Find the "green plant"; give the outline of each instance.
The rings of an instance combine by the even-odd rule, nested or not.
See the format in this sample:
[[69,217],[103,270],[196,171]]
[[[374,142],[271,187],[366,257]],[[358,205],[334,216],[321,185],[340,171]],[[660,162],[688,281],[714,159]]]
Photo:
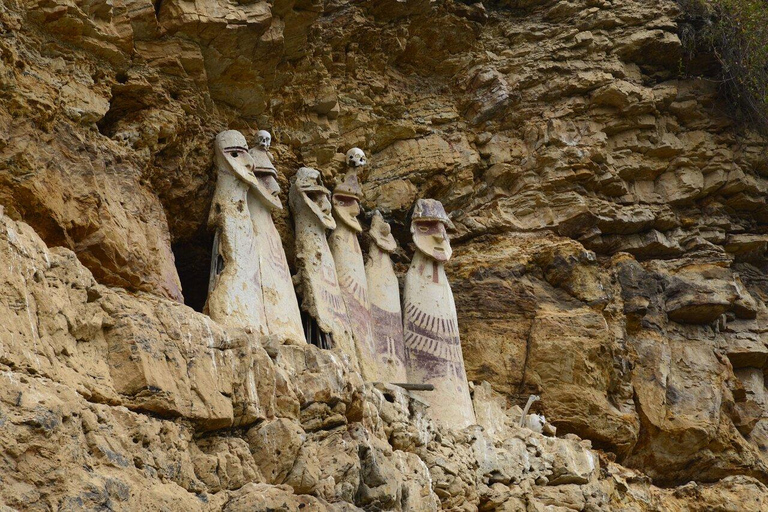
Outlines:
[[681,23],[681,36],[688,58],[692,57],[701,52],[709,52],[719,64],[719,76],[726,94],[736,108],[736,114],[754,123],[762,129],[768,129],[768,0],[678,0],[682,12]]

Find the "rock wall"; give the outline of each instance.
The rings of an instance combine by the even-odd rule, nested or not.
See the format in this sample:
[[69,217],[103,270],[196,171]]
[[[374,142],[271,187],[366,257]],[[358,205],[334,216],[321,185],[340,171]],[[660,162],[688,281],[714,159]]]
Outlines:
[[767,506],[768,489],[756,479],[731,475],[714,484],[690,484],[669,492],[650,485],[648,477],[614,464],[611,456],[593,451],[590,443],[570,434],[562,438],[547,437],[517,426],[519,413],[486,383],[476,388],[474,398],[479,424],[459,432],[437,428],[429,419],[426,404],[396,387],[365,384],[330,352],[311,346],[262,346],[252,334],[220,328],[188,307],[141,292],[133,295],[99,284],[69,249],[47,247],[28,225],[0,218],[0,255],[9,265],[0,267],[3,294],[0,309],[4,321],[0,347],[0,443],[2,447],[0,500],[3,510],[83,510],[298,511],[395,510],[399,511],[464,510],[550,510],[552,506],[582,510],[685,510],[691,500],[706,500],[714,507],[732,504],[757,512]]
[[[469,5],[455,0],[290,0],[235,2],[212,0],[5,0],[0,7],[0,200],[5,209],[0,236],[2,288],[0,292],[0,480],[0,504],[13,509],[262,509],[477,510],[606,509],[672,510],[733,505],[739,510],[765,509],[768,396],[766,392],[766,138],[731,120],[714,82],[682,76],[675,2],[502,0]],[[396,390],[368,386],[327,353],[308,348],[263,346],[247,333],[227,331],[180,302],[200,308],[206,289],[211,239],[204,226],[213,191],[212,140],[224,128],[239,129],[252,141],[257,129],[271,129],[283,192],[299,165],[317,166],[329,179],[343,170],[345,149],[360,145],[370,156],[363,206],[382,208],[404,250],[395,256],[401,273],[412,252],[405,219],[415,198],[432,196],[444,202],[458,228],[449,272],[455,293],[469,379],[476,383],[475,400],[496,404],[482,431],[442,432],[429,424],[417,402]],[[544,438],[505,423],[509,409],[535,392],[543,397],[533,408],[547,416],[564,439]],[[293,239],[287,211],[278,222],[289,254]]]

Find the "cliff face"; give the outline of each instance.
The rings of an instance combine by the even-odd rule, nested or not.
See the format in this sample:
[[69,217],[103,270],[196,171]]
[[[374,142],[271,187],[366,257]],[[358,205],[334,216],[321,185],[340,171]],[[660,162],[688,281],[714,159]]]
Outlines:
[[[767,139],[732,122],[713,82],[682,77],[675,2],[505,0],[471,5],[452,0],[419,0],[227,2],[215,0],[7,1],[0,8],[0,200],[5,209],[0,234],[0,380],[0,504],[14,509],[235,510],[272,509],[472,510],[696,509],[701,506],[765,510],[768,397],[766,393],[766,209]],[[313,347],[264,347],[250,335],[221,328],[180,301],[199,310],[205,297],[211,238],[204,228],[213,191],[212,140],[224,128],[240,129],[251,142],[257,129],[270,129],[283,192],[299,165],[316,166],[329,180],[343,169],[343,151],[357,144],[369,154],[365,206],[382,208],[404,250],[397,255],[401,272],[410,254],[406,215],[416,197],[442,200],[458,228],[449,272],[455,293],[467,369],[483,431],[443,432],[425,419],[422,405],[395,389],[366,386],[334,357]],[[542,395],[535,407],[566,437],[555,441],[513,426],[507,406],[524,403],[531,392]],[[288,253],[294,245],[287,211],[279,223]]]

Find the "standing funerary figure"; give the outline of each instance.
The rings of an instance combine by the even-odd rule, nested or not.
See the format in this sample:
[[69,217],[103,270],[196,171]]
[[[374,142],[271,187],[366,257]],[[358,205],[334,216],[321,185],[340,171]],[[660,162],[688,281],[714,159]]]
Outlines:
[[297,173],[289,193],[289,202],[294,218],[299,289],[302,300],[301,307],[304,313],[304,330],[308,341],[323,348],[329,348],[348,356],[354,369],[359,370],[357,355],[351,333],[349,321],[343,300],[333,259],[326,237],[326,230],[336,228],[336,223],[332,216],[329,190],[323,186],[319,171],[303,166]]
[[377,209],[372,218],[369,233],[371,239],[365,266],[374,336],[375,357],[379,378],[382,382],[397,383],[407,382],[403,336],[403,328],[399,285],[390,255],[398,248],[389,225]]
[[305,343],[298,303],[284,249],[272,216],[273,212],[283,208],[279,196],[280,189],[277,180],[277,172],[273,164],[273,158],[269,150],[271,143],[271,136],[268,131],[260,130],[257,135],[257,146],[248,151],[254,161],[253,173],[258,186],[250,192],[248,203],[251,218],[256,236],[256,247],[260,265],[262,290],[267,329],[269,336],[277,338],[279,342],[297,344]]
[[333,256],[341,290],[349,320],[363,378],[367,381],[378,381],[368,290],[363,256],[357,235],[362,232],[362,227],[358,219],[361,209],[362,190],[357,175],[358,170],[366,162],[362,150],[354,148],[347,153],[347,161],[351,168],[340,183],[335,187],[332,197],[333,213],[337,226],[328,239]]
[[444,265],[450,259],[452,252],[446,228],[452,229],[453,225],[440,202],[432,199],[419,199],[415,205],[411,225],[411,231],[416,250],[405,279],[404,302],[404,335],[409,383],[434,384],[434,391],[420,395],[430,404],[432,417],[444,425],[453,428],[463,428],[476,422],[469,392],[460,341],[456,311],[453,295],[445,274]]
[[254,159],[248,152],[246,140],[239,131],[229,130],[218,134],[215,141],[215,163],[217,175],[216,187],[208,221],[209,228],[215,231],[208,296],[204,310],[213,320],[227,326],[244,328],[262,334],[268,333],[262,293],[262,283],[255,231],[251,217],[249,203],[255,201],[251,191],[257,194],[262,185],[253,175]]

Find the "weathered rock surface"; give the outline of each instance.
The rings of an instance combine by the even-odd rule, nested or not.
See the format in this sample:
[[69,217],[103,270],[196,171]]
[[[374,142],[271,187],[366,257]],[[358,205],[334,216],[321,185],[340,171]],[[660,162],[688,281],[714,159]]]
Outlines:
[[[133,295],[98,284],[67,248],[48,249],[28,225],[2,217],[0,252],[9,265],[3,268],[2,317],[6,318],[0,354],[0,444],[2,448],[0,502],[12,510],[170,509],[201,510],[378,510],[427,511],[439,509],[505,510],[577,503],[599,510],[615,510],[614,503],[650,510],[666,492],[646,484],[648,480],[608,461],[578,437],[550,438],[519,427],[503,396],[486,384],[474,398],[480,424],[459,432],[441,429],[429,420],[426,404],[395,386],[381,384],[377,389],[366,384],[332,353],[309,345],[267,346],[268,352],[244,332],[221,328],[190,308],[143,293]],[[759,510],[765,488],[758,480],[744,476],[712,487],[685,487],[685,492],[707,493],[715,505],[747,489],[755,492],[741,496],[747,510]],[[752,394],[761,393],[762,375],[740,374]],[[764,404],[764,395],[751,397]]]
[[[0,480],[0,508],[25,509],[315,510],[614,510],[767,509],[766,300],[766,138],[732,122],[714,83],[680,76],[675,2],[506,0],[470,4],[452,0],[314,0],[295,2],[8,0],[0,11],[0,200],[6,210],[0,229]],[[443,201],[459,230],[449,274],[456,299],[469,381],[491,383],[496,405],[483,431],[448,432],[429,425],[419,403],[393,388],[370,389],[333,356],[310,347],[263,347],[256,336],[220,327],[180,303],[182,295],[199,309],[205,296],[211,240],[204,227],[214,187],[212,138],[226,127],[241,130],[251,142],[258,128],[272,129],[282,190],[299,165],[315,166],[329,179],[344,170],[343,150],[358,145],[370,156],[363,206],[381,208],[403,250],[394,256],[400,274],[411,255],[406,214],[417,196]],[[531,392],[543,398],[533,406],[567,438],[552,440],[507,425],[503,406],[522,405]],[[292,232],[285,211],[276,221],[291,260]]]

